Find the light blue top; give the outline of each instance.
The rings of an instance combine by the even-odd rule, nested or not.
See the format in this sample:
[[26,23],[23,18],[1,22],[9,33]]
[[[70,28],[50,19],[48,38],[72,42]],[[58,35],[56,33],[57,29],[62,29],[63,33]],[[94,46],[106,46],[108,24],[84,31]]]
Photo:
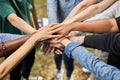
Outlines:
[[75,6],[83,0],[47,0],[47,9],[48,15],[49,23],[58,22],[59,23],[63,21],[68,15]]
[[70,58],[76,59],[81,65],[89,70],[97,77],[101,80],[120,80],[120,70],[113,66],[107,64],[102,61],[92,53],[88,51],[88,50],[81,46],[79,45],[81,44],[74,42],[69,43],[71,44],[67,44],[69,45],[65,48],[64,53]]
[[25,35],[22,35],[12,34],[6,33],[0,33],[0,42],[3,42],[13,40],[21,37]]

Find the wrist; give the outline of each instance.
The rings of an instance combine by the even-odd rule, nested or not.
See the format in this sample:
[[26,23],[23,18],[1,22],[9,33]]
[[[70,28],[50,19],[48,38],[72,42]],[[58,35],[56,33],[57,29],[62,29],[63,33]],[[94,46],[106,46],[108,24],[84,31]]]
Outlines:
[[64,37],[60,39],[59,43],[64,46],[67,46],[71,41],[67,38],[69,37]]

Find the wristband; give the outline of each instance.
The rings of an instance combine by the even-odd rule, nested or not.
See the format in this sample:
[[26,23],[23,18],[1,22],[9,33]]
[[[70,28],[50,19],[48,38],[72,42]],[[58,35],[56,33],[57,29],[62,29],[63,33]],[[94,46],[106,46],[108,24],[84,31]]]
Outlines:
[[2,47],[2,51],[5,58],[7,58],[7,53],[6,48],[3,41],[2,43],[1,41]]

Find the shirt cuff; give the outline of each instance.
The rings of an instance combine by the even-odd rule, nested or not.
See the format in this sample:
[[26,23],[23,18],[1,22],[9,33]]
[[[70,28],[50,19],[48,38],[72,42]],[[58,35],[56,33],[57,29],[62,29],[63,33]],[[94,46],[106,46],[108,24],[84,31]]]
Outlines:
[[70,43],[65,47],[64,52],[70,59],[72,56],[71,54],[72,52],[76,47],[80,46],[80,44],[76,42],[72,42]]
[[120,16],[116,18],[116,22],[118,26],[118,27],[120,31]]

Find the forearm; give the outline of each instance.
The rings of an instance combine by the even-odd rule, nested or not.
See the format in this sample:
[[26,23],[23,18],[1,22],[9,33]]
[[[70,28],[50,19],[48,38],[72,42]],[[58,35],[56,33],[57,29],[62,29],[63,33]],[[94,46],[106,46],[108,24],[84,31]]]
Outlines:
[[98,2],[98,0],[94,0],[90,1],[88,0],[84,0],[81,2],[74,8],[73,9],[64,21],[63,23],[72,23],[68,20],[72,18],[75,20],[73,22],[77,21],[74,19],[74,15],[75,16],[80,13],[91,5],[92,5]]
[[105,19],[103,20],[95,21],[85,22],[81,22],[80,24],[80,22],[73,24],[75,26],[72,26],[71,30],[74,31],[80,31],[84,32],[97,33],[111,32],[118,32],[119,30],[118,26],[115,19]]
[[69,43],[66,47],[64,51],[65,54],[69,57],[77,60],[81,65],[89,70],[97,77],[102,80],[110,80],[119,79],[120,71],[120,70],[119,70],[116,68],[105,63],[98,58],[93,54],[87,50],[83,47],[80,46],[80,44],[73,42],[74,43]]
[[[8,56],[16,50],[28,39],[29,39],[29,37],[33,34],[29,34],[29,35],[23,37],[10,41],[4,42],[4,47],[5,45],[6,51]],[[3,57],[4,56],[1,44],[0,42],[0,57]]]
[[[25,42],[21,47],[12,54],[5,60],[0,64],[0,79],[2,80],[14,67],[25,57],[34,46],[34,45],[36,41],[34,38],[31,38]],[[14,60],[13,61],[13,59],[14,59]],[[12,63],[12,64],[11,65],[11,63]]]
[[103,1],[97,4],[94,4],[90,6],[78,14],[72,18],[71,17],[70,22],[83,21],[94,16],[102,11],[108,7],[116,1],[117,0],[112,0],[111,2],[108,0],[103,0]]
[[28,34],[31,33],[35,32],[36,30],[33,28],[27,23],[22,19],[19,17],[14,13],[13,13],[11,14],[7,17],[7,18],[10,23],[15,27],[24,32]]

